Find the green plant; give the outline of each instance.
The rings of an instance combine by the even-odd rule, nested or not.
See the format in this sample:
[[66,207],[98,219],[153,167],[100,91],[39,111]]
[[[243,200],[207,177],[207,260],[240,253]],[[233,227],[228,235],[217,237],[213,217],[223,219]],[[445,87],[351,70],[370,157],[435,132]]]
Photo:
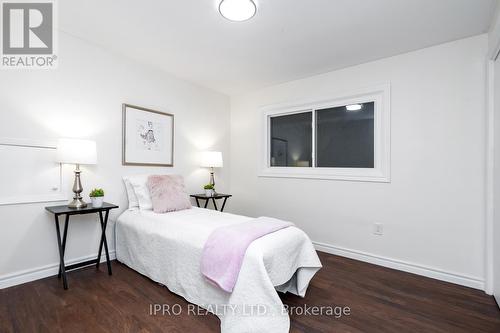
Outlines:
[[214,185],[210,184],[206,184],[204,187],[205,190],[212,190],[214,189]]
[[90,193],[89,196],[92,197],[102,197],[104,196],[104,192],[103,189],[99,188],[95,188],[97,189],[93,189]]

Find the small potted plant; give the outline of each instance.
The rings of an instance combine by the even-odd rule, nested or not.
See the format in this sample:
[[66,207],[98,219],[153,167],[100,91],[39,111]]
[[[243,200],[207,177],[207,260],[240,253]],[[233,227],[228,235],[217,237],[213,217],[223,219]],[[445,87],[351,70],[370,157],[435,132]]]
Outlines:
[[96,188],[91,191],[89,195],[92,203],[92,206],[98,208],[102,207],[103,203],[104,193],[103,189],[100,188]]
[[204,186],[205,194],[207,197],[211,197],[213,196],[215,191],[214,190],[214,185],[210,184],[208,184]]

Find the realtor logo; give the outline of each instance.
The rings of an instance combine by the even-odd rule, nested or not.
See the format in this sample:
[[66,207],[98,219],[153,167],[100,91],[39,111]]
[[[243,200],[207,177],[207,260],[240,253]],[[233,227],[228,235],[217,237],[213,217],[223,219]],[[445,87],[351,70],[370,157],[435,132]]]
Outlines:
[[2,68],[54,68],[56,63],[57,57],[54,53],[54,37],[55,32],[54,17],[54,2],[41,0],[37,2],[18,2],[6,1],[2,3]]

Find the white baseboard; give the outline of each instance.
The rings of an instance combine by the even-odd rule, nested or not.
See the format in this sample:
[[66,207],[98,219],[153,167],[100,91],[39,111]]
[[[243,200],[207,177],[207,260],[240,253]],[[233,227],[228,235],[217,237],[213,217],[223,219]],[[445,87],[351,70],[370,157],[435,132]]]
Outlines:
[[[433,268],[416,264],[375,255],[355,250],[348,249],[319,242],[313,242],[318,251],[324,252],[365,262],[402,271],[461,285],[477,289],[484,290],[485,285],[484,280],[451,272],[448,272]],[[11,274],[0,276],[0,289],[6,288],[28,282],[52,276],[57,275],[59,267],[59,262],[52,264],[32,269],[21,271]],[[83,257],[67,260],[66,265],[74,264],[95,258],[95,254]],[[109,252],[111,261],[116,258],[115,250]],[[106,260],[105,255],[101,255],[101,263]]]
[[[0,276],[0,289],[2,289],[32,281],[52,276],[57,275],[59,270],[59,263],[52,264],[35,268],[16,272],[11,274]],[[66,265],[69,265],[78,263],[93,259],[95,259],[97,252],[96,254],[78,258],[67,260],[65,262]],[[109,251],[110,259],[112,260],[116,259],[115,251]],[[106,261],[105,253],[101,257],[101,263]]]
[[375,255],[355,250],[340,247],[318,242],[313,242],[315,248],[319,251],[365,262],[377,265],[411,273],[452,283],[477,289],[484,290],[485,284],[485,280],[450,272],[448,272],[441,270],[408,262]]

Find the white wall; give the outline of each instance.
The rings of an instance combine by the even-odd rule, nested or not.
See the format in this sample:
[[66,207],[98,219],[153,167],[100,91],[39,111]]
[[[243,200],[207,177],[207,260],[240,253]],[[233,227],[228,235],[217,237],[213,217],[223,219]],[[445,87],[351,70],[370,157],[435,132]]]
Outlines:
[[[484,277],[485,171],[485,150],[486,108],[485,104],[486,58],[488,43],[487,34],[430,48],[271,87],[231,99],[231,187],[234,195],[230,211],[253,216],[268,215],[290,220],[307,232],[313,241],[323,243],[324,250],[483,289]],[[372,86],[381,83],[391,83],[391,120],[392,180],[390,184],[358,182],[272,178],[257,177],[261,149],[262,117],[259,107],[266,105],[327,96],[331,93]],[[376,236],[372,234],[374,222],[384,223],[384,236]]]
[[[32,71],[8,70],[0,72],[0,137],[38,139],[56,139],[60,137],[77,137],[97,140],[98,154],[98,165],[85,167],[82,176],[86,197],[91,187],[96,186],[103,187],[106,192],[106,200],[121,205],[120,211],[126,206],[126,199],[121,179],[121,175],[147,172],[178,173],[185,176],[189,192],[200,191],[200,186],[208,181],[208,172],[198,167],[197,152],[209,148],[221,150],[226,157],[229,152],[229,99],[225,96],[175,78],[152,68],[146,67],[60,32],[59,39],[59,66],[57,70],[40,70]],[[44,206],[58,203],[0,206],[0,288],[19,282],[57,272],[58,255],[53,217],[43,210]],[[175,168],[153,168],[125,167],[121,165],[121,150],[122,102],[175,113]],[[95,217],[75,217],[68,231],[67,261],[97,253],[99,228]],[[218,190],[227,191],[229,187],[228,159],[223,170],[217,174]],[[65,171],[68,193],[71,187],[72,167],[66,166]],[[109,238],[113,250],[112,224]],[[114,211],[111,218],[116,218],[118,211]]]

